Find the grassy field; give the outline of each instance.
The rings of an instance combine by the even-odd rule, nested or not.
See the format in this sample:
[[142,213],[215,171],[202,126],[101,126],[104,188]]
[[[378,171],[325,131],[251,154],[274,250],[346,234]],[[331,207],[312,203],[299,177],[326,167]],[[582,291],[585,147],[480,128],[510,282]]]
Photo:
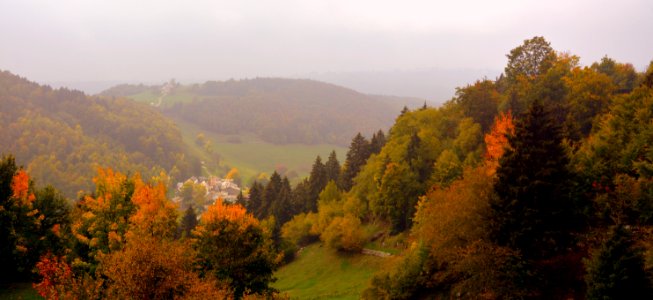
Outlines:
[[373,256],[361,255],[341,255],[316,243],[304,248],[293,262],[281,268],[275,275],[279,279],[272,285],[283,293],[287,293],[291,299],[358,299],[361,293],[367,286],[370,279],[375,272],[383,267],[387,259]]
[[27,300],[38,299],[42,299],[32,287],[31,283],[13,283],[11,284],[0,284],[0,299],[15,300],[20,300],[18,299]]
[[[185,143],[190,147],[190,151],[205,162],[206,171],[214,175],[223,176],[225,172],[223,166],[237,167],[245,184],[251,177],[263,172],[270,174],[279,166],[285,166],[289,171],[295,171],[298,176],[294,179],[298,179],[308,175],[316,156],[320,155],[325,163],[331,150],[336,150],[339,161],[343,164],[347,148],[331,145],[311,145],[297,144],[277,145],[265,142],[253,136],[234,136],[220,135],[205,131],[190,123],[175,119],[174,121],[180,129]],[[204,134],[207,139],[211,141],[213,149],[213,154],[209,153],[202,147],[194,143],[199,132]],[[220,165],[216,162],[219,155]]]

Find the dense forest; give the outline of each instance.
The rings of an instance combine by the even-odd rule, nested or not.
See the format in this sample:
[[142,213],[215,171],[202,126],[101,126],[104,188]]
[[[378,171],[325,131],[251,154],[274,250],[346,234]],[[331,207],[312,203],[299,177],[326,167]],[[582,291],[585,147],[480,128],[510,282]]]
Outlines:
[[[83,194],[72,205],[51,187],[40,187],[30,179],[31,170],[19,167],[12,156],[3,156],[0,166],[0,240],[3,278],[33,279],[35,289],[47,299],[114,298],[169,299],[284,297],[272,287],[275,269],[291,263],[302,247],[316,242],[344,257],[356,255],[373,242],[398,252],[371,280],[360,296],[365,299],[443,299],[447,298],[518,299],[524,298],[569,299],[650,299],[653,295],[653,148],[653,62],[644,73],[608,57],[584,67],[575,55],[555,51],[543,37],[533,37],[510,51],[504,73],[494,80],[484,79],[458,89],[454,98],[441,106],[402,110],[389,131],[378,130],[369,138],[359,133],[350,135],[349,151],[341,163],[334,152],[326,158],[316,157],[310,175],[294,186],[278,173],[256,182],[231,205],[219,199],[198,217],[192,207],[182,212],[166,196],[164,178],[100,169],[94,179],[95,192]],[[193,87],[211,94],[211,84]],[[174,107],[179,111],[195,102]]]
[[[212,81],[188,86],[171,83],[161,108],[165,114],[182,119],[195,124],[208,131],[224,134],[254,134],[265,141],[277,144],[297,143],[346,145],[353,135],[359,132],[370,133],[390,126],[396,113],[397,103],[414,103],[419,100],[365,95],[349,89],[325,83],[309,80],[269,78],[258,78],[246,80]],[[121,85],[108,89],[100,94],[106,96],[131,96],[139,101],[145,95],[150,95],[147,101],[156,104],[161,89],[165,86]]]
[[186,154],[179,130],[174,125],[153,108],[122,98],[113,99],[87,96],[78,91],[63,89],[54,89],[34,83],[5,71],[0,73],[0,125],[2,129],[0,136],[0,153],[13,153],[35,179],[55,185],[70,197],[76,196],[77,192],[91,190],[93,176],[99,166],[108,166],[124,172],[139,172],[145,175],[153,175],[165,171],[171,176],[180,178],[199,173],[199,162]]

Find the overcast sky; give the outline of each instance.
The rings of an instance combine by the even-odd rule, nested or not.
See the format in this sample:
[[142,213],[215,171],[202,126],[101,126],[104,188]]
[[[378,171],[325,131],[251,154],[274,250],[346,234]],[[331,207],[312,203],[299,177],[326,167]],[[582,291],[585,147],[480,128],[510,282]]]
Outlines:
[[537,35],[544,35],[556,50],[567,51],[580,56],[582,63],[589,64],[607,54],[619,61],[630,62],[641,71],[653,57],[653,0],[587,1],[516,0],[512,1],[453,1],[312,0],[146,1],[141,0],[73,1],[0,0],[0,68],[37,81],[157,81],[172,78],[187,81],[265,76],[293,76],[314,73],[429,69],[483,69],[502,70],[506,62],[505,54],[528,38]]

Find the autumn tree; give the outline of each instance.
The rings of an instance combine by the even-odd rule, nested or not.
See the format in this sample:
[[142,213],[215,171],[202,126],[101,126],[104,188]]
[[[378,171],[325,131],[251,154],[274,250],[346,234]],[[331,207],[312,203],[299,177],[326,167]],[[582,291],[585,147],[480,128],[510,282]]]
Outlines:
[[242,179],[239,170],[236,168],[232,168],[227,174],[225,177],[227,179],[231,179],[235,183],[238,185],[241,185],[242,181]]
[[200,222],[193,234],[193,246],[198,253],[198,260],[199,266],[205,276],[211,274],[220,281],[226,282],[233,291],[235,298],[239,299],[245,294],[268,294],[274,290],[268,285],[273,281],[273,272],[276,268],[275,255],[270,249],[271,245],[268,234],[261,227],[258,221],[242,207],[238,205],[226,205],[219,198],[201,217]]
[[98,174],[94,179],[96,189],[93,196],[84,196],[76,205],[72,213],[73,223],[71,228],[73,236],[72,251],[81,259],[80,267],[88,268],[89,272],[93,273],[101,253],[108,253],[112,251],[121,249],[125,241],[125,234],[129,228],[129,219],[135,213],[137,206],[132,199],[136,186],[142,184],[138,176],[130,177],[110,169],[99,169]]
[[486,162],[490,167],[491,172],[494,173],[496,169],[499,165],[499,161],[509,146],[508,137],[514,135],[514,125],[511,111],[496,117],[493,125],[489,133],[484,136],[484,140],[486,145],[486,155],[485,153]]

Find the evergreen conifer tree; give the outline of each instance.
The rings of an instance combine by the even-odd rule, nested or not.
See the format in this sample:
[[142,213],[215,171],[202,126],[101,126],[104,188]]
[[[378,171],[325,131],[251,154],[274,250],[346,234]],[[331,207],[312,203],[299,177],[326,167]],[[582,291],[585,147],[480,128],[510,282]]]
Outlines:
[[258,216],[261,206],[262,205],[264,188],[261,184],[255,181],[250,188],[249,196],[249,200],[246,206],[247,211],[256,216]]
[[190,237],[191,235],[192,230],[197,226],[198,222],[197,216],[193,207],[192,203],[186,210],[181,221],[180,227],[179,228],[180,232],[180,236],[183,238],[186,237]]
[[327,182],[330,181],[338,182],[340,173],[340,164],[337,158],[337,154],[336,154],[335,150],[331,152],[327,161],[325,164],[327,180]]
[[380,153],[382,149],[386,142],[386,138],[385,135],[382,130],[379,130],[378,132],[374,134],[370,142],[370,151],[372,154],[376,154]]
[[318,154],[312,168],[309,179],[309,185],[310,195],[309,202],[309,206],[314,213],[317,209],[317,201],[319,194],[324,188],[328,182],[328,177],[326,166],[322,162],[321,158]]
[[521,250],[525,257],[544,257],[564,249],[569,243],[569,232],[573,225],[573,207],[569,195],[568,182],[571,176],[567,168],[568,159],[561,143],[561,136],[559,127],[540,103],[535,101],[521,119],[517,122],[514,135],[509,137],[510,146],[500,160],[500,165],[497,170],[497,180],[494,186],[497,196],[491,204],[489,223],[492,238],[499,245]]
[[266,218],[272,214],[271,210],[272,206],[278,198],[281,191],[282,185],[282,180],[280,175],[276,171],[271,175],[270,180],[264,189],[261,206],[256,217],[262,220]]
[[341,175],[340,186],[343,191],[349,191],[353,185],[353,180],[356,176],[371,154],[370,148],[370,144],[359,132],[353,139],[347,154],[342,176]]

